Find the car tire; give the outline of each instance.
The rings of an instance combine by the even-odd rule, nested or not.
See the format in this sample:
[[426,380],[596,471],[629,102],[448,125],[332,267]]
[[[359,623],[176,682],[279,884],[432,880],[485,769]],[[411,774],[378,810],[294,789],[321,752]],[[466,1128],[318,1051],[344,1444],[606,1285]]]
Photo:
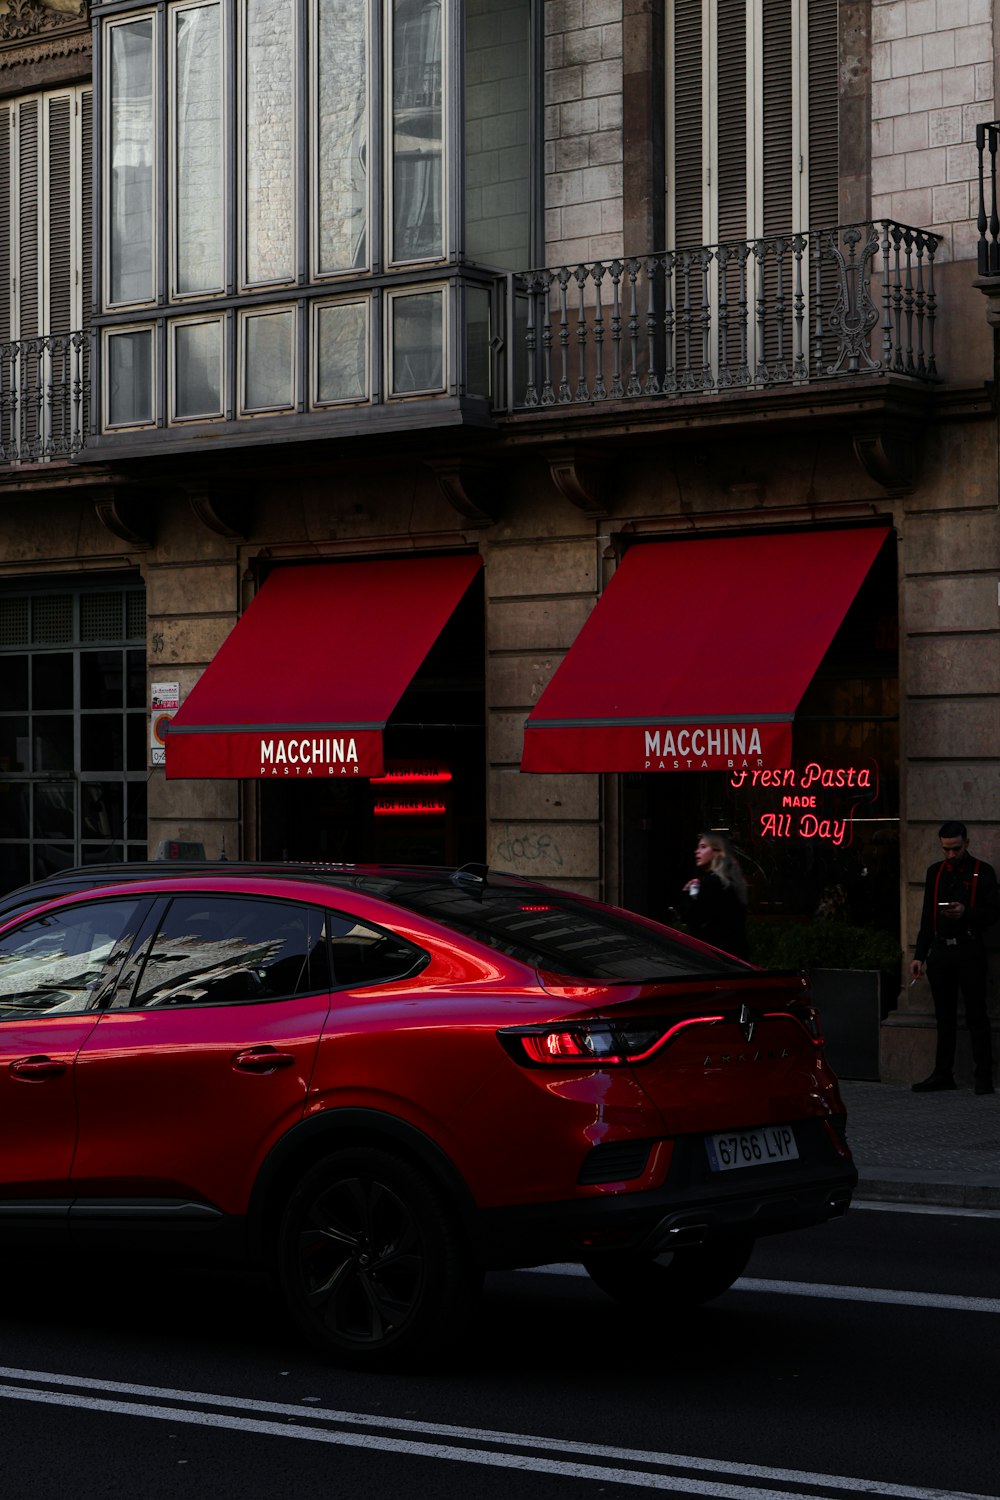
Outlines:
[[753,1249],[753,1240],[737,1239],[712,1245],[684,1247],[654,1258],[642,1258],[610,1252],[586,1258],[582,1264],[592,1280],[607,1294],[626,1305],[646,1311],[676,1311],[706,1302],[728,1290],[744,1271]]
[[294,1322],[311,1343],[337,1362],[370,1369],[397,1368],[417,1360],[426,1361],[459,1338],[468,1322],[477,1281],[458,1229],[446,1205],[424,1175],[388,1151],[361,1147],[335,1152],[314,1165],[297,1184],[286,1205],[279,1236],[277,1264],[279,1286]]

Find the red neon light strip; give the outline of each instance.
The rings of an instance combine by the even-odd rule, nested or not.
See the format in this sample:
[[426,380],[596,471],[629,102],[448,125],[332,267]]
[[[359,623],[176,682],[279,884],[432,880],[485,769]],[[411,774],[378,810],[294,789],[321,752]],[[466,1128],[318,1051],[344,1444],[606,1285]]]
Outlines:
[[452,773],[447,770],[438,770],[422,772],[414,770],[410,771],[391,771],[381,776],[370,778],[372,785],[400,785],[449,783],[452,779]]
[[724,1020],[723,1015],[705,1015],[682,1020],[671,1027],[644,1053],[630,1055],[628,1061],[637,1062],[647,1059],[666,1045],[681,1031],[694,1025],[712,1024]]
[[376,802],[374,809],[374,816],[415,816],[442,815],[447,811],[444,803],[380,803]]

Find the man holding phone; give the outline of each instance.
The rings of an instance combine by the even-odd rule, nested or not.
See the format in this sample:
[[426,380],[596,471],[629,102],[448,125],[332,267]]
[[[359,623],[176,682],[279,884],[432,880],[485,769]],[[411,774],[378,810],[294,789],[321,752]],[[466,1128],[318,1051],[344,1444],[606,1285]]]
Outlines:
[[1000,918],[1000,892],[994,867],[969,855],[966,824],[950,819],[939,828],[939,841],[944,858],[927,868],[921,920],[909,973],[915,981],[926,968],[934,1002],[937,1031],[936,1059],[931,1076],[911,1086],[916,1093],[955,1089],[953,1072],[957,1037],[958,998],[961,993],[972,1046],[976,1094],[994,1093],[990,1022],[986,1002],[988,962],[983,933]]

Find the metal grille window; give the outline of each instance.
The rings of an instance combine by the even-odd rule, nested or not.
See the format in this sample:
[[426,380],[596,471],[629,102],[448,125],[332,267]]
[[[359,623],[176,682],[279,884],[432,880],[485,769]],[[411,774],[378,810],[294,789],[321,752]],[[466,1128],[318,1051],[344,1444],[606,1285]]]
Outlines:
[[29,608],[27,599],[0,599],[0,648],[18,645],[26,645],[28,641],[29,617]]
[[31,602],[31,637],[33,642],[51,644],[68,642],[72,639],[73,627],[73,602],[71,596],[56,595],[34,596]]
[[146,858],[147,736],[144,591],[136,587],[24,594],[0,599],[0,891],[76,864]]

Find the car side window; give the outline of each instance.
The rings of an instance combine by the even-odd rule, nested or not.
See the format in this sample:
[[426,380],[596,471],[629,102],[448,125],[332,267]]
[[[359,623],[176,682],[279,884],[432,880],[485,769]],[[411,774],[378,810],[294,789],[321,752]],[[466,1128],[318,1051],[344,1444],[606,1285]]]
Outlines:
[[133,1009],[175,1006],[245,1004],[320,992],[331,988],[323,909],[289,902],[224,895],[185,895],[172,898],[152,943],[130,1004]]
[[379,929],[344,914],[327,912],[333,967],[333,981],[336,988],[356,988],[399,980],[419,972],[429,960],[428,954],[391,932]]
[[0,937],[0,1021],[84,1012],[95,1007],[103,991],[126,958],[149,900],[105,900],[49,911]]

